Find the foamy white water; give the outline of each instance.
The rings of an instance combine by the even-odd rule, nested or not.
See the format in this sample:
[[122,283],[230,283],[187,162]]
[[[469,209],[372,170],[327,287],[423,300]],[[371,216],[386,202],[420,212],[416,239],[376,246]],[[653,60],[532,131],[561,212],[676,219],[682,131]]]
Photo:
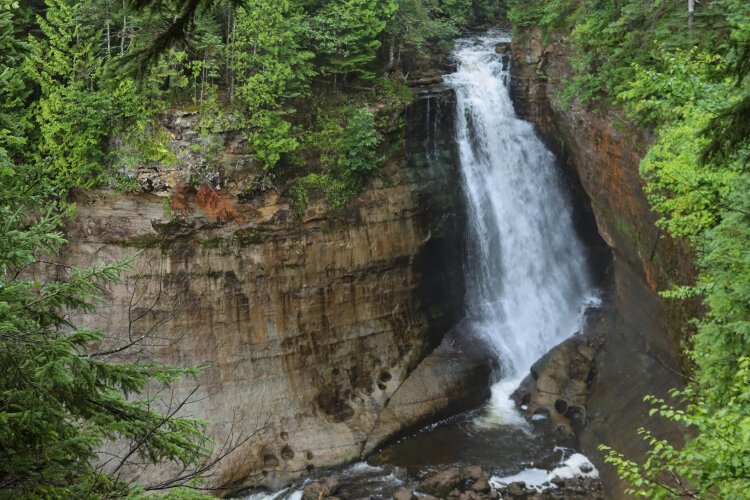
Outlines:
[[491,420],[506,424],[519,424],[523,422],[508,397],[528,373],[531,365],[553,347],[582,328],[586,309],[598,303],[597,293],[590,278],[583,247],[574,230],[571,211],[553,155],[536,135],[531,125],[516,116],[509,93],[509,66],[495,50],[497,43],[510,39],[496,33],[458,43],[455,55],[458,65],[456,72],[445,77],[446,83],[455,90],[457,98],[456,131],[469,218],[469,249],[467,266],[467,318],[473,331],[494,350],[502,366],[501,378],[493,387],[490,405],[493,415]]
[[523,481],[527,487],[534,488],[540,491],[550,488],[556,487],[552,481],[556,479],[590,478],[595,479],[599,477],[599,472],[587,457],[579,453],[574,453],[566,459],[564,455],[560,465],[551,471],[535,468],[528,468],[523,470],[516,474],[504,477],[492,476],[489,481],[492,487],[497,489],[515,482]]

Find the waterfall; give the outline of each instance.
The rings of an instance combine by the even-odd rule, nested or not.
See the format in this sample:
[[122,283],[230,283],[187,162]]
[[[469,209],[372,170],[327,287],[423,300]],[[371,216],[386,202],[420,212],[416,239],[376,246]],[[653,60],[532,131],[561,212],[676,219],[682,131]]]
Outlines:
[[509,93],[509,61],[494,50],[498,42],[510,40],[495,32],[485,36],[459,42],[454,54],[457,64],[456,72],[445,77],[446,84],[455,90],[457,107],[455,128],[468,211],[469,245],[466,266],[466,314],[469,328],[494,351],[501,365],[498,381],[493,387],[492,403],[497,417],[518,420],[508,396],[527,374],[531,365],[553,347],[582,328],[585,310],[598,302],[597,293],[589,275],[584,249],[574,230],[571,208],[553,155],[536,135],[531,125],[516,116]]

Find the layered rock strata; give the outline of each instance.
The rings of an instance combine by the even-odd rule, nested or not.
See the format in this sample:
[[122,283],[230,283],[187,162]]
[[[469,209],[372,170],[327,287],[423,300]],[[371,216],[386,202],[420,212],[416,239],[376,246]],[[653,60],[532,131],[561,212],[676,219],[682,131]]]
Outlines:
[[[463,410],[462,401],[475,403],[485,393],[488,368],[471,359],[458,371],[452,363],[461,363],[461,354],[446,347],[437,350],[437,360],[451,359],[445,367],[454,391],[441,396],[441,362],[424,360],[460,316],[463,285],[461,274],[461,200],[452,180],[456,175],[451,130],[431,126],[437,115],[449,111],[451,94],[440,87],[416,89],[420,96],[406,113],[406,131],[392,131],[388,164],[345,212],[331,212],[322,200],[313,201],[301,217],[254,163],[241,138],[225,135],[218,161],[222,165],[219,196],[237,210],[236,220],[226,223],[213,222],[197,205],[194,192],[184,189],[182,216],[172,218],[165,213],[165,195],[176,188],[177,171],[161,164],[137,176],[148,188],[137,195],[97,191],[78,194],[78,213],[66,228],[68,243],[62,263],[80,268],[140,253],[122,283],[108,287],[105,305],[95,314],[73,318],[78,323],[110,332],[100,350],[112,350],[143,337],[128,353],[129,359],[155,360],[179,367],[204,366],[201,375],[180,380],[168,397],[158,396],[166,405],[190,398],[180,413],[208,420],[210,436],[220,443],[244,443],[221,461],[210,480],[212,486],[235,488],[262,483],[272,487],[320,468],[352,461],[403,431],[447,410]],[[182,113],[166,124],[174,147],[186,163],[206,161],[195,156],[203,140],[194,128],[197,117]],[[410,407],[404,396],[414,383],[435,398]],[[169,471],[141,469],[130,471],[146,483],[162,479]],[[409,376],[418,365],[423,367],[416,383]]]

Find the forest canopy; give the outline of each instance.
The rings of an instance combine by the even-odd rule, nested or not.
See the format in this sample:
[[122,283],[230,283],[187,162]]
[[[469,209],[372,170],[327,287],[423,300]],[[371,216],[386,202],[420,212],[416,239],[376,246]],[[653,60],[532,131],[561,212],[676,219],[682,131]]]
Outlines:
[[[261,171],[281,177],[302,211],[310,189],[321,190],[334,208],[345,205],[382,163],[382,137],[389,129],[369,107],[377,101],[396,112],[412,97],[404,83],[410,71],[429,69],[432,54],[443,54],[449,40],[470,24],[491,22],[501,11],[501,3],[484,0],[297,0],[138,2],[52,0],[24,2],[0,0],[0,337],[0,498],[110,498],[188,486],[171,494],[180,498],[200,497],[201,479],[230,448],[217,450],[206,436],[206,422],[177,414],[186,400],[165,408],[158,397],[141,394],[146,386],[168,387],[175,379],[199,374],[201,367],[178,369],[134,358],[125,362],[118,356],[137,344],[142,337],[109,349],[101,347],[106,333],[81,327],[71,320],[71,311],[94,312],[108,283],[118,280],[131,260],[83,270],[60,265],[57,258],[66,241],[61,229],[75,210],[75,190],[104,187],[125,191],[142,189],[133,179],[137,165],[174,161],[160,120],[178,110],[198,113],[203,155],[210,160],[217,134],[231,130],[244,136]],[[181,184],[197,188],[197,198],[218,217],[232,219],[232,211],[215,192],[215,167],[208,161],[205,168],[181,171]],[[180,473],[151,484],[136,484],[121,473],[133,459],[140,463],[172,462]],[[104,459],[99,453],[105,442],[124,442],[124,453]],[[45,267],[54,269],[58,279],[38,278]]]

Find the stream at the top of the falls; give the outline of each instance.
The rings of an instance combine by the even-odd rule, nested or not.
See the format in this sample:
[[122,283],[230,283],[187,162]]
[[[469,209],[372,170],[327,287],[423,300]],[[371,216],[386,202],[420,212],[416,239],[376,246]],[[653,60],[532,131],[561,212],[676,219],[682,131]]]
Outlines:
[[[342,478],[351,477],[355,493],[380,498],[426,469],[448,465],[482,465],[498,480],[544,481],[551,471],[572,458],[586,460],[572,450],[559,447],[552,436],[529,425],[509,398],[534,363],[558,343],[582,330],[587,309],[599,303],[598,293],[591,277],[585,249],[575,231],[570,200],[555,159],[535,133],[533,126],[517,117],[509,94],[510,76],[509,56],[496,52],[498,43],[511,41],[507,32],[493,31],[459,40],[454,53],[456,71],[444,77],[444,83],[455,92],[455,135],[467,211],[465,330],[497,357],[499,367],[490,399],[483,407],[432,425],[379,451],[371,464],[361,463],[339,471]],[[297,487],[267,498],[294,498],[301,494]],[[425,145],[428,162],[436,155]]]

